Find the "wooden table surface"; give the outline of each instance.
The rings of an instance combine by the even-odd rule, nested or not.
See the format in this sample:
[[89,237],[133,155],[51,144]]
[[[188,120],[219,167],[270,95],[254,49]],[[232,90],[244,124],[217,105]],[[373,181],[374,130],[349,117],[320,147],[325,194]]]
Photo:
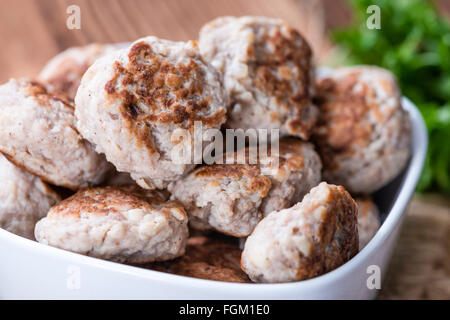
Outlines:
[[[338,21],[349,20],[349,13],[342,1],[324,0],[326,6],[322,6],[322,1],[312,0],[154,0],[1,0],[0,5],[0,43],[3,47],[0,51],[0,83],[7,81],[10,77],[35,76],[47,60],[66,48],[96,42],[104,43],[130,41],[149,35],[176,40],[195,39],[201,26],[206,22],[220,15],[262,15],[282,18],[308,35],[316,50],[322,43],[323,37],[321,33],[327,23],[333,25]],[[81,30],[69,30],[66,26],[66,21],[69,16],[66,12],[68,5],[77,4],[81,10]],[[323,19],[323,8],[334,15],[324,13],[334,19]]]
[[[344,25],[350,22],[351,13],[345,0],[0,0],[0,7],[0,70],[0,84],[12,77],[35,77],[46,61],[61,51],[71,46],[83,45],[94,42],[108,43],[113,42],[132,41],[142,36],[153,35],[163,38],[178,40],[196,39],[199,28],[206,22],[220,15],[260,15],[281,18],[300,30],[307,37],[315,52],[316,58],[320,59],[330,46],[324,34],[331,27]],[[69,15],[66,11],[69,5],[78,5],[81,10],[81,30],[69,30],[66,26],[66,21]],[[450,12],[450,0],[436,0],[443,12]]]
[[[132,41],[142,36],[153,35],[163,38],[178,40],[195,39],[202,24],[220,15],[261,15],[282,18],[306,35],[319,59],[331,46],[324,35],[328,28],[348,23],[351,17],[347,5],[341,0],[189,0],[0,0],[0,84],[12,77],[35,77],[47,60],[66,48],[96,42],[106,43]],[[393,264],[391,275],[386,284],[389,289],[380,295],[385,298],[399,298],[403,297],[424,298],[424,291],[428,297],[433,296],[428,292],[441,292],[434,287],[430,289],[424,285],[432,283],[432,279],[445,289],[443,295],[439,293],[436,297],[445,297],[450,294],[448,288],[450,276],[446,273],[437,280],[433,278],[436,273],[432,266],[434,261],[443,259],[439,252],[432,256],[429,249],[412,250],[407,239],[418,239],[416,230],[422,230],[423,218],[433,212],[433,219],[428,219],[432,232],[420,235],[424,242],[436,249],[436,233],[433,228],[441,230],[441,238],[448,239],[449,213],[449,204],[440,197],[416,197],[409,214],[411,218],[404,224],[420,225],[416,228],[406,228],[400,242]],[[66,27],[67,7],[74,4],[81,8],[81,30],[70,30]],[[429,253],[427,258],[419,259],[427,268],[415,269],[411,278],[402,266],[418,265],[415,257],[402,255],[401,252],[425,252]],[[442,1],[444,8],[450,8],[450,1]],[[415,288],[412,292],[409,288]]]

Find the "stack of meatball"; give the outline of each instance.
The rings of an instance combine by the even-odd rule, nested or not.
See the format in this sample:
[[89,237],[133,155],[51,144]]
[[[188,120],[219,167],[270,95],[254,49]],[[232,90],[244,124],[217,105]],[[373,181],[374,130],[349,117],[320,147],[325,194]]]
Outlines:
[[[359,66],[316,71],[310,47],[301,35],[281,20],[262,17],[220,17],[201,28],[199,41],[173,42],[150,36],[126,45],[92,45],[67,50],[51,60],[35,81],[26,79],[12,80],[0,87],[0,177],[0,227],[44,244],[95,257],[205,279],[242,282],[286,282],[312,278],[333,270],[353,257],[368,243],[380,225],[379,213],[369,195],[389,183],[405,166],[410,154],[410,121],[401,104],[401,95],[393,74],[377,67]],[[179,130],[193,133],[195,121],[200,121],[204,129],[280,129],[279,148],[254,164],[203,164],[185,163],[173,156],[173,148],[194,146],[194,135],[174,139]],[[277,156],[278,166],[267,171],[267,164]]]

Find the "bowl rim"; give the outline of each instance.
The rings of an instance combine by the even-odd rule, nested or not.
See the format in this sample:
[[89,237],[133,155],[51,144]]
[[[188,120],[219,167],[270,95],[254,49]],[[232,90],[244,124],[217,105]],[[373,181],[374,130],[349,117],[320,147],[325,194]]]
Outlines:
[[132,276],[160,282],[183,282],[193,288],[206,285],[210,287],[212,285],[219,289],[231,289],[260,290],[262,287],[272,289],[284,290],[305,288],[311,286],[320,286],[336,280],[355,269],[365,260],[376,253],[378,249],[392,233],[404,214],[406,208],[418,182],[426,157],[428,142],[427,130],[423,119],[417,107],[407,98],[402,97],[402,106],[408,113],[412,123],[412,136],[411,157],[406,170],[405,177],[400,185],[396,200],[382,225],[370,242],[356,255],[350,260],[341,266],[329,272],[314,278],[300,281],[281,283],[238,283],[201,279],[179,275],[128,265],[122,264],[88,256],[41,244],[36,241],[24,238],[0,228],[0,241],[6,241],[30,250],[40,250],[43,255],[57,255],[59,259],[66,259],[81,266],[86,265]]

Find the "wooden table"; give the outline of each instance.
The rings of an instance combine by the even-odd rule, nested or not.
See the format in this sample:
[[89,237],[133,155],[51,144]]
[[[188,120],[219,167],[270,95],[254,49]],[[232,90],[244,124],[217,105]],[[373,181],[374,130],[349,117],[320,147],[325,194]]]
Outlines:
[[[220,15],[262,15],[281,18],[303,32],[313,47],[318,59],[329,49],[329,43],[324,35],[330,27],[341,26],[350,22],[351,15],[345,0],[0,0],[0,43],[2,47],[0,51],[0,84],[12,77],[35,76],[49,58],[68,47],[87,44],[93,42],[112,42],[131,41],[143,36],[150,35],[176,40],[195,39],[202,24]],[[77,4],[81,10],[81,30],[69,30],[66,26],[66,21],[69,16],[66,12],[68,5]],[[450,12],[450,0],[439,0],[441,7],[446,12]]]
[[[195,39],[202,24],[215,17],[222,15],[261,15],[282,18],[303,32],[311,43],[318,59],[329,49],[330,45],[324,35],[330,27],[346,24],[350,21],[350,13],[344,1],[328,0],[200,0],[56,0],[1,0],[0,5],[0,84],[12,77],[35,77],[47,60],[70,46],[84,45],[93,42],[109,43],[113,42],[132,41],[142,36],[153,35],[163,38],[178,40]],[[382,298],[432,298],[439,297],[450,298],[450,271],[449,254],[445,247],[449,242],[449,204],[440,197],[416,197],[413,203],[395,256],[389,277],[385,284],[386,290],[381,293]],[[74,4],[81,8],[81,30],[70,30],[66,27],[67,7]],[[450,8],[450,1],[440,1],[444,8]],[[437,273],[435,266],[438,262],[445,265]],[[444,253],[435,250],[443,243]],[[421,258],[416,258],[423,253],[427,256]],[[441,274],[440,278],[436,279],[436,274]]]
[[[199,28],[206,22],[220,15],[262,15],[283,18],[294,26],[311,34],[312,42],[320,44],[323,40],[324,21],[332,21],[331,25],[349,18],[348,9],[339,1],[327,0],[327,12],[335,12],[333,19],[311,18],[320,15],[321,2],[314,0],[303,1],[298,0],[157,0],[1,0],[0,4],[0,39],[2,47],[0,51],[0,83],[6,81],[11,77],[35,76],[49,58],[66,48],[96,42],[106,43],[113,42],[132,41],[144,36],[151,35],[174,40],[185,40],[197,38]],[[81,30],[69,30],[66,26],[66,21],[69,16],[66,12],[68,5],[77,4],[81,10]]]

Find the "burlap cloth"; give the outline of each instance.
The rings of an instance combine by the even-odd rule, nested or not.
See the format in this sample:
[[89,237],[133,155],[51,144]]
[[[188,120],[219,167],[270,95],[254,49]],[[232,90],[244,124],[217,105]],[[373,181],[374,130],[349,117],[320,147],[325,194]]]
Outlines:
[[411,203],[390,265],[377,299],[450,299],[450,200],[435,196],[415,196]]

